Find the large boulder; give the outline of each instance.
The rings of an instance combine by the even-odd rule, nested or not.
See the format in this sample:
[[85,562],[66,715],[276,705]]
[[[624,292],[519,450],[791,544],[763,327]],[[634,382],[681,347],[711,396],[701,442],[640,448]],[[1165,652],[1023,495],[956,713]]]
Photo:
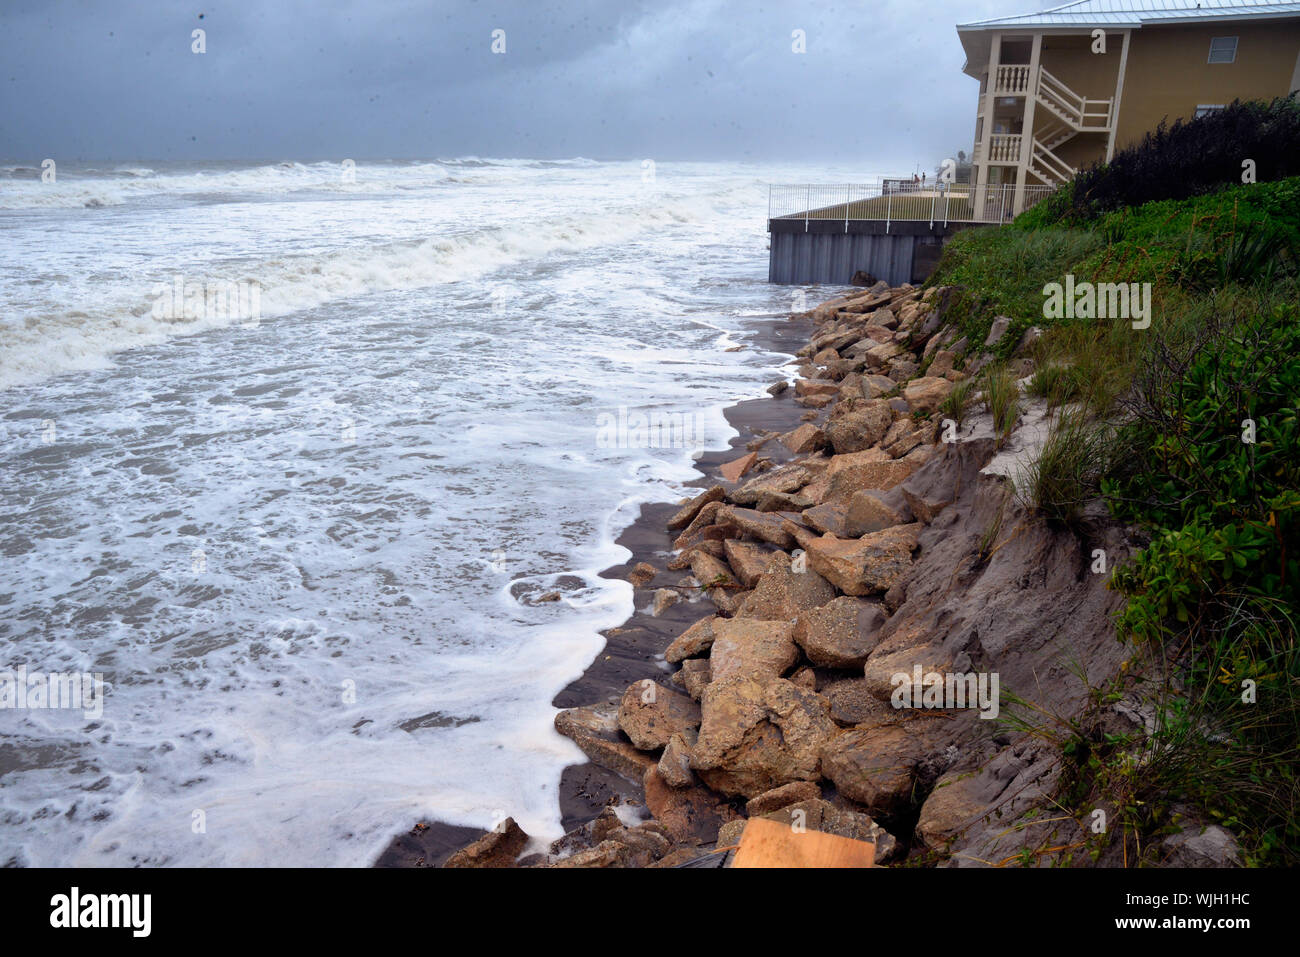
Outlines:
[[621,739],[618,721],[618,706],[612,702],[597,705],[580,707],[561,711],[555,716],[554,725],[557,731],[574,741],[593,763],[633,781],[641,781],[647,768],[655,765],[655,759]]
[[815,451],[825,445],[827,440],[825,433],[811,423],[806,423],[779,437],[780,442],[793,454],[800,454]]
[[757,476],[731,492],[728,497],[731,502],[740,505],[754,505],[765,492],[790,493],[796,492],[810,480],[812,475],[804,465],[791,463],[777,468]]
[[443,864],[443,868],[505,868],[515,866],[516,860],[528,841],[528,836],[512,818],[506,818],[504,822],[461,850],[451,855]]
[[687,503],[669,519],[666,527],[670,530],[678,530],[686,528],[693,521],[704,506],[712,502],[720,501],[725,496],[725,489],[720,485],[715,485],[696,496]]
[[802,613],[827,603],[835,597],[835,590],[827,580],[811,569],[794,571],[790,557],[778,552],[769,562],[766,571],[736,613],[737,620],[746,618],[770,620],[792,621]]
[[675,663],[704,654],[711,648],[715,637],[713,628],[714,624],[723,619],[716,617],[702,619],[694,623],[669,644],[665,652],[665,659],[670,663]]
[[837,408],[826,425],[825,435],[836,454],[859,452],[873,447],[885,436],[893,421],[893,411],[886,400],[878,399],[863,403],[855,403],[850,407],[842,405]]
[[698,739],[692,751],[692,766],[708,786],[727,795],[753,797],[795,780],[816,781],[820,775],[819,760],[823,748],[837,730],[828,714],[826,703],[815,694],[781,678],[756,678],[739,673],[710,683],[702,698],[703,719]]
[[766,570],[776,552],[774,548],[766,544],[754,543],[736,539],[723,541],[724,553],[727,561],[740,583],[747,588],[754,588]]
[[831,502],[846,503],[855,492],[864,489],[887,490],[903,482],[917,470],[921,463],[908,457],[896,460],[880,448],[872,448],[863,451],[832,456],[825,470],[804,488],[804,494],[819,504]]
[[844,513],[842,537],[859,537],[883,530],[902,523],[902,516],[883,502],[878,495],[868,489],[860,489],[851,495]]
[[820,667],[843,669],[860,669],[879,640],[878,631],[886,619],[881,605],[846,596],[838,598],[820,607],[801,614],[796,622],[793,637],[812,663]]
[[780,676],[798,661],[798,651],[792,639],[794,627],[792,622],[735,618],[716,621],[713,627],[715,636],[710,657],[712,678],[715,682],[734,674],[753,676]]
[[828,742],[821,755],[823,773],[831,780],[842,795],[865,806],[870,814],[892,815],[899,813],[911,803],[916,764],[925,756],[925,748],[918,749],[911,728],[889,726],[845,731]]
[[719,828],[724,824],[738,817],[737,813],[716,794],[700,786],[672,787],[663,777],[657,767],[651,767],[645,774],[643,780],[646,806],[656,821],[666,829],[674,841],[681,843],[711,843],[716,840]]
[[756,510],[734,506],[725,506],[718,510],[717,517],[719,522],[735,530],[740,534],[727,537],[739,537],[743,535],[776,545],[780,548],[791,548],[794,544],[793,536],[783,528],[783,519],[776,513],[764,513]]
[[824,535],[808,543],[807,550],[809,566],[846,595],[864,596],[886,592],[900,580],[911,566],[920,526],[913,524],[889,528],[857,539],[841,539],[831,535]]
[[817,783],[810,781],[794,781],[776,788],[752,798],[746,803],[745,812],[748,817],[756,817],[778,811],[795,803],[821,799],[821,789]]
[[924,376],[908,382],[903,391],[903,396],[912,412],[918,416],[936,412],[952,390],[954,385],[950,380],[937,376]]
[[696,728],[700,721],[700,710],[695,701],[685,695],[668,689],[649,679],[644,679],[630,685],[623,695],[618,712],[618,725],[639,750],[657,750],[666,746],[673,734]]

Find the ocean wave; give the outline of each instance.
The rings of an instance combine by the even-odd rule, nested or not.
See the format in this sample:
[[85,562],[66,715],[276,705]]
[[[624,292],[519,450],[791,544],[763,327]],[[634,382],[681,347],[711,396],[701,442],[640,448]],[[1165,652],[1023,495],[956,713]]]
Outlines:
[[247,168],[203,170],[162,174],[148,167],[121,167],[111,170],[94,169],[59,170],[55,183],[41,182],[39,169],[15,167],[0,168],[0,210],[118,206],[135,199],[161,195],[273,195],[317,191],[367,194],[433,187],[450,181],[452,173],[438,163],[409,167],[321,162],[310,164],[289,161]]
[[[289,255],[218,269],[197,265],[186,270],[186,281],[255,285],[260,291],[260,320],[281,317],[339,300],[479,278],[518,263],[571,254],[625,241],[679,224],[705,223],[719,214],[720,204],[735,203],[735,186],[721,193],[674,197],[602,211],[601,215],[566,216],[520,228],[479,230],[448,237],[385,243],[308,255]],[[104,367],[113,353],[161,343],[171,338],[249,323],[247,316],[205,316],[198,318],[158,318],[153,315],[158,285],[172,282],[172,275],[159,275],[105,290],[88,290],[84,301],[64,302],[59,310],[23,315],[16,309],[12,320],[0,326],[0,388],[10,388],[63,372]]]

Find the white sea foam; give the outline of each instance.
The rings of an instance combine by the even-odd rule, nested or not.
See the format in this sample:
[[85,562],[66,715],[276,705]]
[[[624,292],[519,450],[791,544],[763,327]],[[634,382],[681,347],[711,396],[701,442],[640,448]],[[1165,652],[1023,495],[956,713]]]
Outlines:
[[[101,722],[50,711],[0,715],[0,740],[13,767],[1,779],[0,864],[363,864],[419,816],[483,827],[505,812],[541,838],[558,833],[558,774],[581,753],[553,731],[552,697],[600,652],[599,632],[631,612],[632,588],[597,575],[628,556],[613,540],[643,502],[675,499],[694,473],[689,449],[599,448],[597,417],[620,407],[696,415],[711,448],[733,434],[720,411],[736,397],[761,395],[782,356],[721,348],[747,339],[741,311],[779,312],[786,293],[764,285],[762,191],[753,169],[660,164],[657,184],[641,184],[639,163],[465,161],[460,172],[483,179],[464,185],[392,163],[372,175],[412,189],[353,195],[284,189],[276,198],[193,199],[184,189],[94,210],[29,208],[8,214],[0,264],[0,362],[8,389],[0,392],[0,597],[0,665],[104,673],[108,689]],[[177,276],[256,281],[264,287],[262,322],[155,320],[149,305],[151,284]],[[310,178],[320,164],[203,170],[150,166],[111,180]],[[557,588],[563,601],[531,605],[526,596]]]

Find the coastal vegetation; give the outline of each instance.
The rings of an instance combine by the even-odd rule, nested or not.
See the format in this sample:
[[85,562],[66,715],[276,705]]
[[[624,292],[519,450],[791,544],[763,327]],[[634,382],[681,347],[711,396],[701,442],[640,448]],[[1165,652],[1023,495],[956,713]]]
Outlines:
[[[1058,801],[1081,820],[1095,808],[1108,808],[1123,860],[1129,863],[1191,808],[1235,832],[1248,864],[1295,864],[1300,843],[1300,681],[1296,613],[1300,600],[1300,332],[1300,107],[1293,98],[1235,105],[1204,118],[1160,128],[1104,166],[1089,170],[1005,228],[967,231],[953,238],[929,285],[960,287],[946,316],[971,342],[980,341],[999,316],[1011,321],[994,352],[1004,359],[1036,328],[1029,393],[1051,409],[1051,429],[1040,454],[1021,478],[1021,496],[1045,520],[1085,533],[1088,502],[1101,503],[1137,535],[1137,554],[1115,568],[1109,585],[1127,600],[1115,620],[1116,638],[1133,652],[1123,674],[1094,691],[1094,709],[1065,721],[1021,702],[1013,723],[1056,742],[1070,766]],[[1068,276],[1072,283],[1149,284],[1153,308],[1147,327],[1125,315],[1052,318],[1044,308],[1046,288]],[[1102,717],[1123,700],[1148,718],[1147,730],[1118,733]],[[1093,836],[1089,849],[1098,858],[1116,844],[1107,836]]]

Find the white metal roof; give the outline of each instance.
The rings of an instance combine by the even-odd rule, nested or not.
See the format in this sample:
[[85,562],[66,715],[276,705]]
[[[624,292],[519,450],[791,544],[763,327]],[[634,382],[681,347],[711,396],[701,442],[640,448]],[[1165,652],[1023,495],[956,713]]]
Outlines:
[[1300,3],[1292,0],[1166,0],[1077,0],[1041,12],[958,24],[957,31],[974,31],[1003,28],[1033,28],[1044,27],[1089,28],[1098,27],[1139,28],[1144,24],[1179,22],[1198,22],[1292,16],[1300,15]]

